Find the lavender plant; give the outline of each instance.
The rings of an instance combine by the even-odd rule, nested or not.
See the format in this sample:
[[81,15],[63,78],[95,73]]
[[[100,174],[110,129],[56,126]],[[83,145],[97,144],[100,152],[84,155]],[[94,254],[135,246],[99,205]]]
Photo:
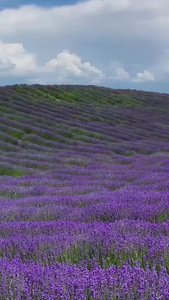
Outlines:
[[168,138],[169,120],[169,95],[126,90],[123,91],[91,86],[65,86],[18,85],[0,88],[0,299],[82,300],[169,300],[169,142]]

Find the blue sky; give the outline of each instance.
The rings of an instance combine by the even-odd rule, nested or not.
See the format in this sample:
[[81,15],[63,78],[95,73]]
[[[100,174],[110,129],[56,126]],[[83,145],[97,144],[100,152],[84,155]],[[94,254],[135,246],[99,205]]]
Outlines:
[[1,0],[0,3],[0,9],[9,8],[16,8],[25,5],[35,5],[48,7],[51,6],[56,6],[69,5],[75,3],[79,2],[78,1],[68,0],[47,0],[49,1],[43,0],[35,0],[37,1],[31,0],[32,1],[28,0],[29,1],[25,0]]
[[63,1],[41,0],[37,1],[7,0],[0,0],[0,85],[20,83],[63,84],[89,84],[102,85],[117,88],[128,88],[164,92],[169,92],[169,38],[167,30],[169,26],[169,9],[168,0],[103,0]]

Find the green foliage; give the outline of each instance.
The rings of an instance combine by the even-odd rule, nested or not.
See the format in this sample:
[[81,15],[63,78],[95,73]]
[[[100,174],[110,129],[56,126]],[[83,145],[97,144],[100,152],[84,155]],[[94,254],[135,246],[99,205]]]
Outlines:
[[1,165],[0,166],[0,175],[6,176],[10,176],[19,177],[25,175],[26,175],[28,174],[29,173],[25,171],[25,170],[17,168],[18,167],[12,167]]
[[20,130],[14,129],[15,130],[11,130],[7,132],[8,134],[18,139],[21,139],[24,134],[24,132]]
[[88,137],[99,139],[103,139],[99,133],[91,132],[86,130],[75,128],[71,128],[71,130],[74,134]]

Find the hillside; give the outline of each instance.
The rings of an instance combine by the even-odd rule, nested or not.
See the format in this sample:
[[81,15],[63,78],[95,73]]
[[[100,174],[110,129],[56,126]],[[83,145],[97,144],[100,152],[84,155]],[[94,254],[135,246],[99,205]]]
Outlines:
[[0,299],[75,299],[79,300],[88,299],[126,300],[145,299],[169,299],[169,245],[168,241],[169,225],[169,95],[132,90],[116,90],[108,88],[91,86],[66,86],[16,85],[12,86],[0,87],[0,258]]

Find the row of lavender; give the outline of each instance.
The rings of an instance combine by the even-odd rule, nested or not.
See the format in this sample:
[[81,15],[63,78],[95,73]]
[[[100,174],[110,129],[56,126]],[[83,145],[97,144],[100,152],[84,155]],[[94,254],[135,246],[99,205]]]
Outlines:
[[168,283],[169,278],[168,271],[168,232],[169,226],[168,222],[157,225],[144,222],[132,221],[130,222],[126,220],[114,224],[106,223],[108,224],[95,223],[88,225],[83,223],[79,223],[64,221],[60,222],[26,223],[25,222],[4,224],[1,225],[4,235],[12,235],[11,237],[1,238],[1,250],[0,271],[1,279],[0,283],[1,299],[117,299],[168,299],[169,294]]
[[135,91],[120,91],[103,88],[75,86],[26,86],[1,87],[0,100],[0,232],[0,299],[59,299],[93,299],[97,300],[102,299],[169,299],[169,191],[169,172],[168,157],[169,149],[168,130],[169,96]]

